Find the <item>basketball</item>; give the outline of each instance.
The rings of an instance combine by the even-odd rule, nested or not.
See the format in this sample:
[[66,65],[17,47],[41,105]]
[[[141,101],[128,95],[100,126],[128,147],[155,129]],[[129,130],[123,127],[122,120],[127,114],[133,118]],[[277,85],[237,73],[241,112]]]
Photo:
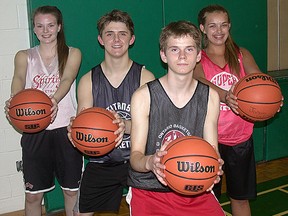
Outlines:
[[212,145],[203,139],[199,137],[193,136],[185,136],[176,139],[170,143],[168,145],[165,150],[167,150],[167,154],[162,157],[161,161],[166,167],[163,171],[165,175],[165,180],[168,186],[174,191],[183,195],[196,195],[204,192],[213,185],[215,179],[216,179],[219,168],[218,156]]
[[74,145],[83,153],[89,156],[100,156],[104,155],[108,153],[114,149],[115,145],[115,140],[118,136],[113,133],[118,129],[118,125],[112,122],[115,118],[113,114],[107,110],[103,108],[96,107],[92,107],[84,110],[77,115],[72,124],[71,129],[71,135]]
[[8,114],[10,118],[12,125],[21,131],[28,133],[35,133],[44,130],[50,124],[51,120],[51,112],[52,104],[51,100],[43,91],[36,89],[24,89],[13,96],[10,102],[9,110]]
[[247,75],[238,81],[235,86],[233,93],[237,98],[239,115],[246,120],[251,121],[262,121],[267,120],[273,117],[277,112],[282,102],[282,95],[281,90],[276,80],[270,76],[266,74],[260,73],[253,74]]

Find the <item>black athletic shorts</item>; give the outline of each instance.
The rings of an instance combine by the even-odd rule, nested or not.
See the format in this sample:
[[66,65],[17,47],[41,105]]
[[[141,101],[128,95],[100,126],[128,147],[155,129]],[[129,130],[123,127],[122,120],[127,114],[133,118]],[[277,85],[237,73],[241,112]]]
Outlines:
[[80,193],[78,210],[75,211],[80,211],[80,213],[97,212],[118,212],[120,207],[121,200],[123,195],[123,188],[127,186],[128,162],[119,163],[115,164],[101,164],[93,162],[89,162],[86,166],[81,182],[80,189],[79,193]]
[[54,180],[56,177],[63,190],[77,191],[79,187],[80,182],[83,169],[83,155],[72,145],[67,136],[67,131],[66,127],[51,130],[45,130],[38,133],[28,134],[30,133],[23,133],[21,140],[22,151],[23,169],[25,187],[27,192],[32,193],[36,193],[50,191],[55,187]]
[[[235,146],[229,146],[222,144],[218,144],[220,154],[225,163],[224,162],[223,170],[225,174],[226,180],[227,195],[234,199],[240,200],[244,200],[255,199],[257,195],[256,180],[256,167],[254,153],[254,149],[253,140],[251,136],[250,139],[242,143]],[[222,182],[220,182],[214,186],[213,191],[218,199],[221,194],[221,186]]]

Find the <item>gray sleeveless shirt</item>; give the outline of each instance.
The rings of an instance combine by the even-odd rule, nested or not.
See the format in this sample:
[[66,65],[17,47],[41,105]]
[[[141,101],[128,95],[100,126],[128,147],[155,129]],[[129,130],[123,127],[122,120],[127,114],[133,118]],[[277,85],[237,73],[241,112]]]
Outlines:
[[[194,93],[188,103],[182,108],[177,108],[170,99],[158,79],[157,79],[148,83],[148,86],[150,94],[150,105],[149,124],[148,137],[145,155],[153,155],[166,141],[173,140],[179,137],[186,136],[194,136],[203,137],[203,131],[207,110],[209,91],[209,86],[200,82],[199,81]],[[128,185],[137,188],[158,191],[169,191],[169,188],[164,186],[160,183],[152,172],[144,173],[136,172],[130,166],[129,170]]]
[[[104,74],[102,70],[101,65],[94,67],[91,74],[92,84],[93,106],[97,107],[101,107],[109,110],[113,110],[117,112],[123,119],[127,120],[131,119],[130,112],[130,104],[132,95],[135,91],[140,85],[141,73],[143,65],[133,62],[133,63],[127,74],[118,88],[114,88]],[[129,160],[130,154],[130,134],[124,134],[123,140],[121,144],[107,155],[98,157],[91,157],[89,158],[91,162],[106,163],[116,163],[125,161]]]

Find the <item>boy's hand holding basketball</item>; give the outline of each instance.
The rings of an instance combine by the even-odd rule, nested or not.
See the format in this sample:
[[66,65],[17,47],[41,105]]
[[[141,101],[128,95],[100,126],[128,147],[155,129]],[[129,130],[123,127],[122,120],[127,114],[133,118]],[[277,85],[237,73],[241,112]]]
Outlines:
[[163,172],[164,168],[165,170],[165,164],[164,166],[161,162],[161,158],[168,153],[167,152],[165,149],[170,142],[167,141],[161,146],[160,150],[156,151],[155,154],[148,156],[148,158],[145,166],[147,170],[151,170],[156,176],[159,181],[164,185],[167,186],[167,184],[165,180],[164,181],[165,175]]
[[222,167],[224,164],[224,160],[220,158],[218,159],[219,165],[219,171],[218,169],[216,180],[215,178],[213,185],[212,183],[211,187],[210,187],[205,191],[212,191],[213,188],[215,184],[219,183],[221,179],[220,175],[221,177],[224,173]]
[[110,112],[114,115],[116,119],[114,120],[113,121],[114,124],[118,124],[119,128],[116,130],[114,134],[119,136],[115,139],[116,144],[115,147],[115,148],[119,146],[121,143],[123,139],[123,135],[124,137],[126,127],[125,122],[120,116],[118,113],[113,110],[110,110]]

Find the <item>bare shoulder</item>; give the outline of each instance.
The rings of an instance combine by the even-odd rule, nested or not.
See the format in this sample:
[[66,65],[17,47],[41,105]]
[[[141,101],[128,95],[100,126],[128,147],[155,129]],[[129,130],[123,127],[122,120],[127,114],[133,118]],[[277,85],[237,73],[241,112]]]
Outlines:
[[246,55],[251,55],[250,51],[247,49],[243,47],[240,47],[240,51],[244,57]]
[[145,68],[144,66],[142,69],[141,78],[141,82],[140,84],[141,86],[146,83],[155,79],[155,77],[153,73]]
[[70,56],[81,57],[82,53],[81,55],[81,52],[79,48],[71,47],[70,48],[70,53],[69,54]]
[[15,59],[18,58],[22,58],[20,59],[24,58],[27,59],[28,55],[28,54],[27,50],[20,50],[16,53],[15,58]]
[[241,47],[240,46],[240,51],[242,54],[244,61],[248,61],[253,60],[254,62],[254,58],[250,51],[248,49]]
[[89,71],[80,78],[79,85],[86,85],[92,82],[91,77],[91,70]]
[[145,84],[144,84],[137,89],[133,94],[132,98],[139,98],[141,100],[145,100],[148,96],[149,98],[149,91],[147,83]]
[[243,58],[243,62],[245,73],[248,74],[254,73],[261,72],[252,54],[246,49],[242,47],[241,46],[240,50],[242,54]]

